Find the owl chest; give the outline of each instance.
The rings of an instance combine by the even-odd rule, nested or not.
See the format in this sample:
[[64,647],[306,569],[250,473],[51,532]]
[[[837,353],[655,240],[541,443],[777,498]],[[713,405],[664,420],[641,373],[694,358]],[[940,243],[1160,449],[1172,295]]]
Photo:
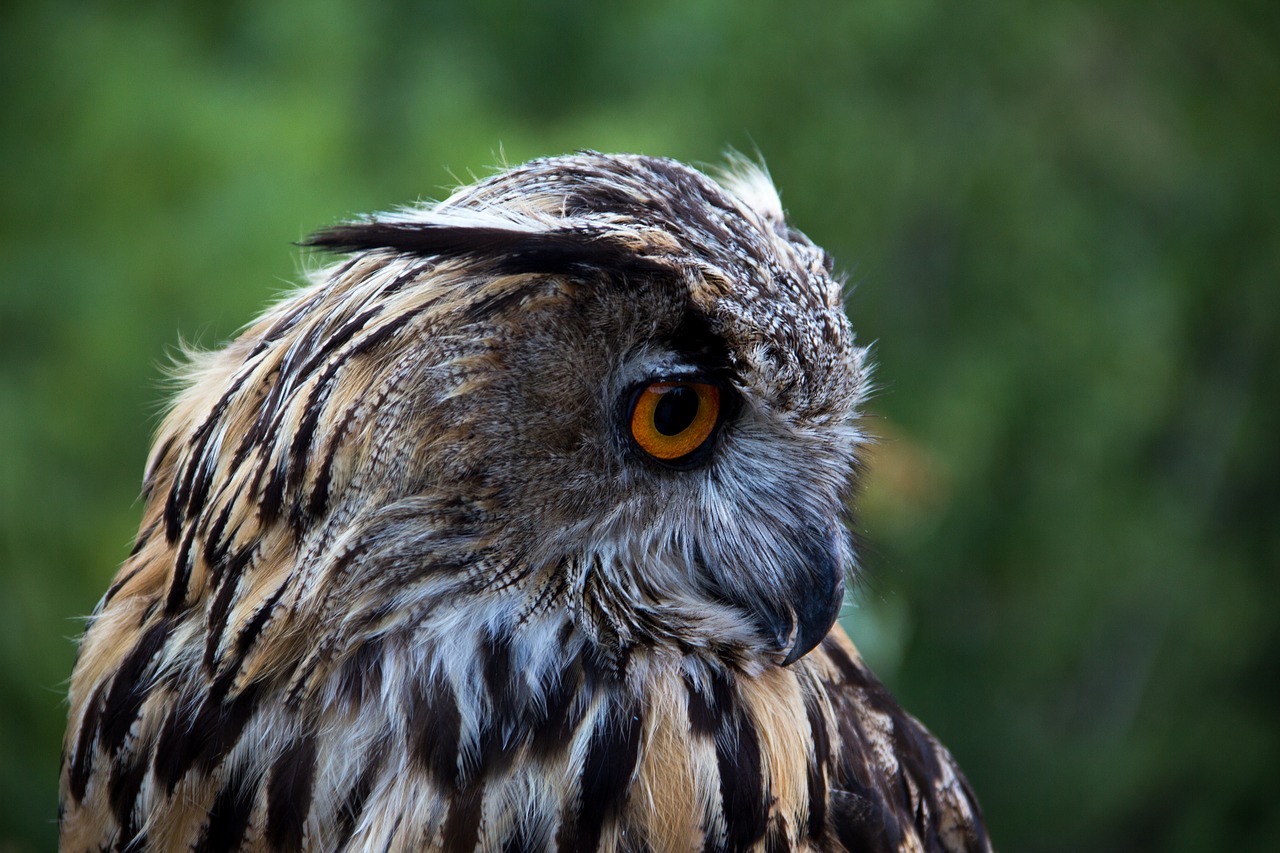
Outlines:
[[368,797],[353,836],[357,848],[376,845],[393,849],[681,851],[685,850],[818,849],[805,840],[821,833],[810,797],[825,796],[825,780],[802,697],[793,675],[743,685],[712,677],[700,682],[675,672],[644,691],[604,690],[590,696],[583,686],[567,701],[549,695],[523,725],[480,722],[474,732],[436,714],[420,721],[427,729],[410,736],[408,760],[391,762],[378,795]]

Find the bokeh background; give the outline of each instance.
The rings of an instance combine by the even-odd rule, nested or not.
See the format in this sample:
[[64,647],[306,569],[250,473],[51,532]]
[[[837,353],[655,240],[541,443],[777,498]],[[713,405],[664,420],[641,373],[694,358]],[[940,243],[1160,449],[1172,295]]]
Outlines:
[[845,621],[891,689],[953,748],[977,790],[1004,851],[1280,850],[1280,577],[1278,348],[1280,273],[1280,6],[1264,2],[936,0],[654,0],[645,4],[239,0],[112,2],[6,3],[0,27],[0,851],[52,850],[64,691],[80,626],[126,552],[141,511],[136,495],[149,439],[167,392],[162,377],[180,339],[211,347],[230,337],[306,266],[292,242],[343,217],[434,196],[498,164],[582,148],[653,153],[714,165],[727,147],[764,155],[795,223],[834,253],[851,277],[850,316],[880,363],[869,428],[880,436],[865,489],[861,525],[872,546]]

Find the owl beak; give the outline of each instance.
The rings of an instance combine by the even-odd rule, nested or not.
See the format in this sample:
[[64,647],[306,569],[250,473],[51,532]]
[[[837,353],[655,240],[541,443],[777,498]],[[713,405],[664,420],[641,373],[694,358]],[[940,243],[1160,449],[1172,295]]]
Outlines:
[[[750,620],[767,651],[784,667],[794,663],[818,645],[832,628],[843,601],[844,587],[843,529],[834,521],[829,527],[805,526],[786,537],[789,548],[782,550],[765,548],[749,556],[730,555],[728,559],[709,559],[699,550],[694,559],[705,583],[704,591],[715,600],[735,606]],[[742,583],[749,578],[755,583]]]
[[790,581],[794,586],[788,599],[792,603],[790,619],[774,624],[780,650],[790,648],[780,665],[788,666],[803,657],[824,639],[837,618],[844,597],[844,569],[837,530],[833,527],[823,531],[811,529],[800,544],[806,565],[795,570]]

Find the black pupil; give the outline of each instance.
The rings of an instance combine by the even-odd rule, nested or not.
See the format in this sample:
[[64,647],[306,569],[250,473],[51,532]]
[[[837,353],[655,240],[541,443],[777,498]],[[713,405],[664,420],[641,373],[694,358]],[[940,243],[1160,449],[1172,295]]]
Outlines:
[[658,432],[666,436],[675,436],[687,429],[693,422],[697,415],[699,407],[699,397],[695,390],[687,386],[676,386],[663,394],[654,411],[654,425]]

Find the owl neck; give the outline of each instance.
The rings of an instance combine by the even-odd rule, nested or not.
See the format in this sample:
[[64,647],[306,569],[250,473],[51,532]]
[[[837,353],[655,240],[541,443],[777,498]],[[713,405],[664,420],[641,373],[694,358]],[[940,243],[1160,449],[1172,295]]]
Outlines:
[[738,677],[757,678],[782,669],[741,642],[701,637],[696,631],[685,630],[680,645],[668,638],[681,627],[672,623],[656,638],[639,634],[643,622],[630,625],[585,621],[582,610],[564,608],[540,613],[514,610],[489,597],[481,605],[479,596],[473,609],[456,605],[448,619],[437,613],[422,626],[368,638],[343,657],[325,681],[329,701],[358,711],[362,698],[382,702],[388,688],[401,695],[391,706],[422,710],[403,722],[410,731],[441,733],[444,740],[457,740],[456,785],[525,750],[539,753],[572,748],[592,719],[602,714],[624,717],[651,702],[652,693],[670,689],[671,682],[708,697]]

